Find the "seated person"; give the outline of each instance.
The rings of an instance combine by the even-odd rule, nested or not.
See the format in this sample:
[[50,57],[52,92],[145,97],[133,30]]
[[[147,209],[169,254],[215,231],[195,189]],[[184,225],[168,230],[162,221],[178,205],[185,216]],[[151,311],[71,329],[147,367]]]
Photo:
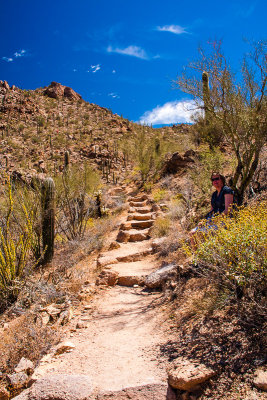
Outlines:
[[229,187],[225,185],[225,177],[218,173],[212,173],[211,177],[211,181],[213,186],[216,190],[212,195],[211,200],[211,211],[207,214],[206,219],[210,221],[210,225],[203,227],[200,226],[204,224],[201,220],[197,227],[190,231],[190,237],[191,243],[194,247],[195,243],[193,239],[193,235],[198,231],[205,231],[210,227],[212,229],[217,229],[217,227],[211,223],[212,216],[219,213],[219,214],[223,213],[227,215],[230,211],[234,200],[234,191]]

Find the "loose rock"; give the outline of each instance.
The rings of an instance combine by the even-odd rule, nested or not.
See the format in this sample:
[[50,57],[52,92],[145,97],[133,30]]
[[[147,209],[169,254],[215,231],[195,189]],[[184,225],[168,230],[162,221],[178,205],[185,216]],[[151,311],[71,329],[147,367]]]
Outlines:
[[19,363],[15,369],[16,374],[17,373],[21,372],[25,372],[29,375],[33,373],[34,369],[34,365],[32,361],[23,357],[22,357]]
[[255,373],[254,384],[256,387],[262,390],[267,391],[267,371],[265,371],[261,369],[257,369]]
[[169,384],[174,388],[182,390],[190,390],[197,385],[206,381],[215,375],[215,372],[211,369],[202,364],[196,362],[192,362],[186,359],[182,358],[178,358],[173,362],[168,369],[168,376]]

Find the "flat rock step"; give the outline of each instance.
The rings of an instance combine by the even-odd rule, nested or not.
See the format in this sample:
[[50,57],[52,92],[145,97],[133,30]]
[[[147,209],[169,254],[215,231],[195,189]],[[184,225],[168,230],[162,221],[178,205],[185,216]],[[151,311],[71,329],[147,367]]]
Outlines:
[[144,221],[133,221],[131,222],[132,228],[137,229],[144,229],[152,227],[153,223],[154,225],[154,220],[148,220]]
[[128,198],[128,202],[132,202],[130,201],[137,202],[141,202],[147,200],[148,200],[148,196],[144,194],[145,195],[141,195],[134,197],[132,197]]
[[145,201],[139,202],[133,201],[131,201],[129,202],[130,206],[135,207],[143,207],[147,205],[147,202]]
[[119,248],[100,254],[100,255],[97,261],[97,267],[103,267],[110,264],[116,264],[119,262],[130,262],[139,260],[143,257],[147,255],[152,254],[151,239],[146,241],[139,242],[133,243],[122,243]]
[[143,260],[135,261],[130,263],[128,262],[122,262],[118,263],[115,265],[108,266],[105,268],[111,269],[116,272],[121,276],[125,275],[130,276],[130,275],[137,276],[146,276],[150,274],[159,268],[158,262],[155,255],[152,255],[147,257]]
[[147,240],[150,238],[149,231],[148,229],[139,230],[135,229],[133,229],[124,231],[123,230],[119,231],[118,235],[116,240],[121,243],[132,242],[137,242]]
[[133,213],[146,214],[151,213],[152,209],[151,211],[151,207],[134,207],[133,211],[131,212]]
[[152,213],[148,213],[150,214],[132,214],[128,215],[127,220],[128,221],[136,220],[139,221],[144,221],[152,219]]
[[127,400],[131,399],[136,400],[176,400],[176,395],[172,388],[171,388],[165,383],[149,383],[151,384],[146,384],[134,387],[124,388],[118,391],[110,391],[99,393],[97,396],[97,400]]

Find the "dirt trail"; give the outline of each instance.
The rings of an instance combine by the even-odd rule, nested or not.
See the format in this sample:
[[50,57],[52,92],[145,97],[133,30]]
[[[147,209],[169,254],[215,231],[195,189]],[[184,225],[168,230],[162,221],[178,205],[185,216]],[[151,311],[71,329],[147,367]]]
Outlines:
[[[34,377],[39,379],[49,374],[79,374],[89,376],[92,381],[95,399],[102,398],[99,394],[108,392],[107,398],[114,399],[154,399],[161,400],[174,398],[172,393],[167,394],[167,380],[164,360],[160,359],[158,352],[159,345],[164,342],[164,335],[161,328],[162,324],[155,305],[160,297],[160,293],[149,293],[145,291],[138,285],[147,275],[158,267],[156,260],[152,254],[151,241],[148,237],[155,216],[145,196],[129,199],[130,207],[126,220],[122,226],[117,238],[121,243],[115,245],[120,247],[100,254],[98,261],[99,266],[109,273],[118,272],[118,282],[128,286],[103,287],[91,303],[85,306],[80,318],[86,326],[82,329],[78,329],[66,336],[76,347],[70,352],[54,357],[46,357],[35,372]],[[139,388],[138,394],[125,393],[125,388]],[[147,387],[151,388],[147,394]]]

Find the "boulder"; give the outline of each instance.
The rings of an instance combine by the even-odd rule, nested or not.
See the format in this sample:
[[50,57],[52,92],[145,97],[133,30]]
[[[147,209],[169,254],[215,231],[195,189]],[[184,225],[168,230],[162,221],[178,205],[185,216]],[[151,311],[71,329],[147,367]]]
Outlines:
[[82,98],[81,96],[72,89],[61,84],[57,82],[51,82],[51,84],[44,90],[44,94],[48,96],[49,97],[57,99],[65,97],[71,100],[81,100]]
[[207,367],[203,364],[197,362],[193,362],[181,357],[173,361],[167,370],[168,374],[168,379],[170,386],[176,389],[189,391],[194,388],[198,385],[208,380],[216,374],[212,369]]
[[118,279],[118,273],[114,271],[108,270],[103,270],[99,275],[97,279],[96,280],[96,285],[116,286]]
[[29,380],[29,376],[24,372],[17,372],[19,373],[8,374],[7,376],[7,380],[11,388],[12,387],[14,389],[19,389],[25,387]]
[[186,167],[190,164],[194,163],[194,160],[187,154],[192,154],[187,151],[183,156],[181,155],[177,152],[173,153],[165,162],[164,166],[162,170],[162,175],[169,174],[173,174]]
[[30,388],[24,391],[19,395],[14,398],[14,400],[88,400],[93,399],[91,395],[93,390],[91,379],[85,375],[77,375],[57,374],[52,375],[48,375],[42,378],[37,380]]
[[148,275],[145,281],[145,286],[152,289],[157,288],[162,288],[163,284],[168,280],[176,276],[177,274],[177,268],[178,268],[176,264],[171,264],[166,266],[162,267]]
[[257,369],[255,373],[254,384],[257,388],[262,390],[267,391],[267,370],[265,371],[261,369]]
[[23,372],[27,373],[28,375],[32,374],[34,370],[34,366],[33,362],[26,358],[22,357],[18,365],[16,366],[15,371],[16,373]]

